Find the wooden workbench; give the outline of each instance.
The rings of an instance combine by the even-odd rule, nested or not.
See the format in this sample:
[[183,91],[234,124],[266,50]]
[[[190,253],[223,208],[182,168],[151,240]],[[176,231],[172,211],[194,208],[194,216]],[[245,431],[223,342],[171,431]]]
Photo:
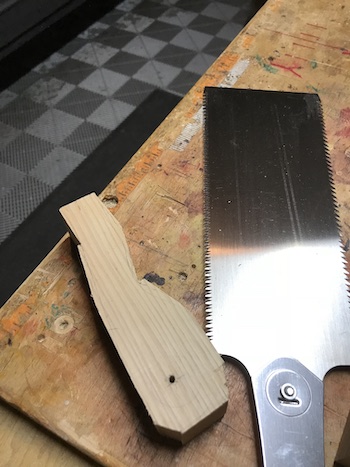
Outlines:
[[[102,193],[101,197],[123,226],[139,278],[147,273],[164,280],[163,290],[182,303],[202,324],[204,316],[203,295],[203,217],[202,94],[205,85],[293,91],[317,92],[321,97],[338,198],[343,240],[348,247],[350,235],[349,191],[350,175],[348,163],[350,155],[350,48],[349,33],[350,1],[308,0],[270,0],[255,17]],[[256,441],[248,386],[241,370],[233,365],[225,365],[230,397],[228,411],[222,420],[184,447],[168,445],[156,437],[142,407],[102,331],[97,325],[78,261],[72,252],[69,239],[65,236],[1,310],[0,339],[0,396],[46,428],[98,461],[107,465],[203,465],[257,466]],[[3,406],[0,425],[0,465],[86,465],[87,461]],[[350,406],[350,372],[342,371],[327,376],[325,384],[325,440],[327,467],[332,465]]]

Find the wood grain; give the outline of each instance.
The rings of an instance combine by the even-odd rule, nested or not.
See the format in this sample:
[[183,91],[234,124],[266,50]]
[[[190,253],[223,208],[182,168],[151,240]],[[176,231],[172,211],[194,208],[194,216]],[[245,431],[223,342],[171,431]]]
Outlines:
[[337,465],[344,467],[350,467],[350,412],[349,412],[344,430],[339,446],[336,456]]
[[0,439],[7,442],[1,444],[1,452],[0,465],[4,467],[30,466],[41,467],[81,467],[97,467],[97,464],[90,459],[83,457],[80,452],[76,451],[63,441],[52,437],[52,434],[43,429],[32,421],[0,402]]
[[[338,199],[343,241],[348,248],[350,233],[350,109],[350,59],[349,28],[350,0],[331,2],[324,0],[270,0],[225,51],[130,161],[101,194],[101,200],[127,193],[110,211],[117,216],[124,230],[138,279],[148,274],[164,279],[162,290],[189,309],[202,326],[204,317],[203,290],[203,225],[202,94],[205,85],[220,85],[250,88],[317,92],[321,98]],[[0,317],[0,396],[104,465],[144,465],[161,466],[173,463],[180,465],[223,465],[241,467],[258,465],[257,449],[249,387],[240,368],[231,363],[224,366],[229,392],[229,405],[224,418],[181,449],[157,441],[120,368],[114,362],[92,317],[93,313],[78,262],[71,252],[69,241],[65,237],[2,309]],[[325,380],[325,443],[327,467],[332,466],[350,408],[350,374],[346,370],[329,373]],[[73,327],[60,329],[61,316],[72,316]],[[139,171],[143,158],[147,153],[154,156],[147,170]]]
[[[146,280],[138,281],[130,256],[122,228],[118,222],[98,198],[96,194],[92,193],[61,208],[60,211],[76,244],[89,285],[94,303],[105,327],[117,351],[157,430],[162,435],[186,443],[224,415],[226,410],[228,397],[223,368],[223,361],[193,317],[183,306]],[[68,317],[62,323],[69,325]]]

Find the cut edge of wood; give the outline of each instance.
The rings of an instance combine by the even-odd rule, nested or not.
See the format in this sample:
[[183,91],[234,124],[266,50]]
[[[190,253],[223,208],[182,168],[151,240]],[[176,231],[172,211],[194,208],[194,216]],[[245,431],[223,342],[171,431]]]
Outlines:
[[218,422],[222,419],[226,412],[228,404],[228,400],[219,407],[214,411],[206,417],[201,420],[195,425],[186,431],[182,432],[171,430],[169,428],[154,424],[155,427],[160,434],[164,437],[174,439],[180,442],[184,445],[213,425],[214,423]]

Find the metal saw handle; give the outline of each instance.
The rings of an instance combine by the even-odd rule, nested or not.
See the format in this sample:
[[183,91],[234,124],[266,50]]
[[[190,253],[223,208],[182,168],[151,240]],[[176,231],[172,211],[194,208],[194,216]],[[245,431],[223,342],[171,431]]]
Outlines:
[[323,382],[298,361],[293,359],[284,358],[275,360],[267,367],[252,381],[262,453],[264,467],[319,467],[324,466],[323,403]]

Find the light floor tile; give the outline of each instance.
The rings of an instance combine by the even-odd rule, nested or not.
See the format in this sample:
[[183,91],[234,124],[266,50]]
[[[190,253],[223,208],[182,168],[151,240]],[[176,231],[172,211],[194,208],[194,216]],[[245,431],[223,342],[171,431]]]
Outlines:
[[87,120],[88,122],[93,123],[109,130],[113,130],[123,121],[130,115],[135,108],[135,106],[129,104],[115,99],[108,99],[91,114]]
[[73,132],[83,121],[83,119],[66,113],[57,109],[49,109],[40,117],[29,126],[26,131],[32,135],[55,144],[59,144]]
[[107,69],[102,68],[96,70],[88,77],[79,84],[79,87],[92,91],[107,97],[113,95],[120,87],[124,85],[129,78],[123,74],[112,71]]
[[101,66],[117,53],[119,49],[95,42],[91,42],[86,44],[73,54],[72,58],[97,67]]

